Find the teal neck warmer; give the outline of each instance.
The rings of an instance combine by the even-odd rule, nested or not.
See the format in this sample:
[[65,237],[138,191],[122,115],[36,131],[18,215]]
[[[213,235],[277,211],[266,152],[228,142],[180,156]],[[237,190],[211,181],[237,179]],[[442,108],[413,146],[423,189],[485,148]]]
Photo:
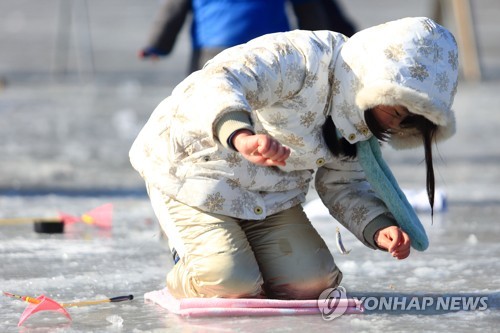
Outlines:
[[357,142],[357,154],[359,162],[363,168],[367,179],[375,191],[384,202],[396,220],[401,229],[409,235],[412,247],[417,250],[422,251],[428,249],[429,243],[425,230],[412,207],[403,193],[389,168],[383,159],[381,154],[380,145],[375,136],[368,140]]

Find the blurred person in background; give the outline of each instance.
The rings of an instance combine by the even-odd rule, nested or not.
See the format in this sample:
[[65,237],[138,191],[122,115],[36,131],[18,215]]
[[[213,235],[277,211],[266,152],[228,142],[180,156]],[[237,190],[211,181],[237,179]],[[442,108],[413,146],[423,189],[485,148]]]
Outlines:
[[155,22],[146,47],[140,50],[139,57],[143,59],[155,59],[169,55],[172,51],[181,30],[188,16],[192,15],[191,32],[192,51],[188,73],[201,69],[205,63],[226,48],[244,43],[252,39],[269,33],[289,31],[291,27],[291,20],[288,15],[287,5],[292,5],[293,11],[298,28],[306,30],[330,30],[342,33],[349,37],[355,32],[355,27],[344,14],[340,6],[333,0],[229,0],[225,1],[207,0],[165,0]]

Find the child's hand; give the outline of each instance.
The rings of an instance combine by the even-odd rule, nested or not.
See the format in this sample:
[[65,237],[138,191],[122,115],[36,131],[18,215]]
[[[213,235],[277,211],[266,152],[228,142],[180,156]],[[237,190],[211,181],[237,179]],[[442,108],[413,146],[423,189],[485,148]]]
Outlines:
[[243,130],[236,133],[232,139],[233,146],[243,155],[243,157],[253,163],[264,166],[286,166],[286,160],[290,155],[290,149],[282,145],[275,139],[268,135],[260,134],[254,134],[247,130]]
[[374,237],[376,243],[380,248],[388,250],[388,252],[392,254],[392,256],[398,259],[404,259],[408,257],[410,253],[410,248],[411,242],[409,236],[403,231],[399,228],[395,226],[391,226],[377,231]]

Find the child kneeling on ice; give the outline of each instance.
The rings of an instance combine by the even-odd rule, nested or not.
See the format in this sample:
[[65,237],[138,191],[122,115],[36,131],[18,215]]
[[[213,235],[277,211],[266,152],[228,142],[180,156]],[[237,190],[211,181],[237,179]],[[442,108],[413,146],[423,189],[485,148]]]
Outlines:
[[315,299],[326,289],[337,286],[342,278],[330,251],[303,211],[302,206],[315,170],[316,190],[332,215],[369,248],[386,250],[399,260],[410,255],[410,245],[419,250],[427,248],[425,232],[417,218],[408,222],[389,190],[398,184],[372,174],[382,161],[364,154],[378,148],[378,142],[366,151],[366,144],[375,140],[388,141],[397,149],[424,145],[429,202],[433,204],[434,182],[431,144],[454,134],[455,123],[451,107],[457,84],[457,46],[451,33],[428,18],[404,18],[360,31],[350,38],[331,31],[296,31],[266,35],[222,52],[206,64],[203,69],[190,75],[158,106],[134,143],[130,153],[131,162],[145,180],[151,202],[177,262],[167,276],[167,287],[174,297],[263,297],[287,299]]

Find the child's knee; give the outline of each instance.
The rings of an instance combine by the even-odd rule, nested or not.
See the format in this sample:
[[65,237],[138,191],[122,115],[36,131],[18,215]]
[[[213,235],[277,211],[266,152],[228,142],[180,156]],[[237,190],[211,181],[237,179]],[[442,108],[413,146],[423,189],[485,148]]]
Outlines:
[[[215,290],[220,297],[233,298],[242,298],[246,297],[250,298],[259,296],[262,293],[263,279],[258,267],[244,267],[240,265],[236,265],[232,267],[227,266],[217,272],[221,274],[219,278],[215,283]],[[210,285],[208,289],[212,289]]]
[[177,273],[185,276],[184,280],[181,276],[177,277],[183,280],[184,290],[185,297],[212,297],[231,298],[256,297],[262,293],[263,280],[256,261],[252,264],[238,262],[237,258],[230,255],[221,254],[212,258],[189,263],[184,269],[186,270],[185,275],[178,271]]
[[305,273],[291,277],[285,282],[281,284],[276,284],[266,288],[266,292],[270,298],[271,297],[282,299],[317,299],[325,289],[337,287],[340,283],[342,279],[342,273],[336,266],[333,270],[322,272],[310,272],[310,274]]

